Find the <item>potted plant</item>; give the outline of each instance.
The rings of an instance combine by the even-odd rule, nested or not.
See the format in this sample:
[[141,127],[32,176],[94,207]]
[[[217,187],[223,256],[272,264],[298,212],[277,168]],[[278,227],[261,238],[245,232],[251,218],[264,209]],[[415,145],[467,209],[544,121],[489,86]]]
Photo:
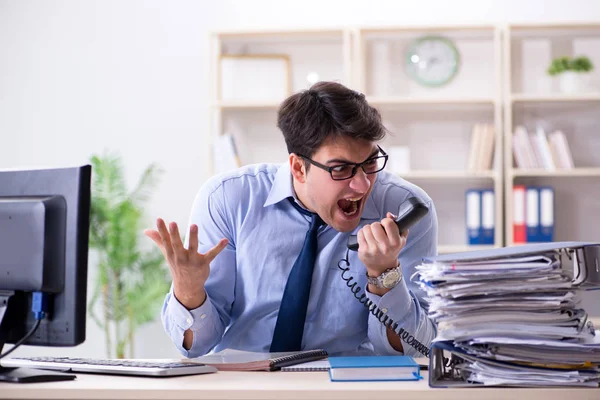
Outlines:
[[[143,228],[147,226],[144,216],[144,206],[158,182],[158,177],[161,172],[155,164],[148,166],[143,173],[137,185],[131,192],[127,191],[122,160],[118,155],[106,154],[101,157],[95,155],[91,157],[92,169],[92,195],[90,221],[90,248],[95,251],[98,261],[98,271],[95,285],[88,310],[92,318],[104,331],[108,358],[134,358],[134,334],[137,327],[156,318],[165,295],[169,291],[170,283],[168,272],[162,253],[157,248],[142,249],[141,243]],[[97,313],[98,307],[102,311]]]
[[584,91],[589,88],[589,72],[593,70],[593,65],[591,61],[588,57],[582,56],[573,58],[564,56],[553,60],[547,71],[550,76],[558,76],[560,90],[564,93],[575,93]]

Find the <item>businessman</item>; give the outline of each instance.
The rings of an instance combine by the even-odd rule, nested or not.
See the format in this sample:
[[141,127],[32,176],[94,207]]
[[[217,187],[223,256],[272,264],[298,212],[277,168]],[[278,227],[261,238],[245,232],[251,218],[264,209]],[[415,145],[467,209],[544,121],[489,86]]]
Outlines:
[[[163,327],[183,356],[194,357],[229,348],[261,352],[323,348],[331,354],[405,354],[419,356],[435,336],[437,328],[427,316],[423,292],[409,279],[420,259],[437,253],[437,217],[433,201],[422,189],[384,170],[389,157],[379,144],[386,134],[380,115],[361,94],[335,82],[320,82],[287,98],[279,108],[277,125],[283,134],[290,155],[284,165],[256,164],[210,178],[199,191],[194,202],[184,243],[174,222],[167,224],[159,217],[156,228],[145,232],[161,249],[169,265],[173,281],[161,312]],[[401,234],[393,219],[403,201],[415,195],[429,207],[429,213],[406,233]],[[405,330],[404,340],[380,322],[356,297],[362,293]],[[359,251],[348,251],[347,242],[350,234],[358,234]],[[355,296],[344,280],[339,266],[349,269],[344,275],[362,291]]]

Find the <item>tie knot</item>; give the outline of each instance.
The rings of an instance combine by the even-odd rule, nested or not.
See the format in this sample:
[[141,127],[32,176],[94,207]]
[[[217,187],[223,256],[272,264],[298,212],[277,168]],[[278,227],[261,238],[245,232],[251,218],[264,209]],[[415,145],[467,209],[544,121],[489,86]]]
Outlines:
[[312,214],[311,217],[310,230],[317,230],[320,226],[324,224],[324,222],[320,217],[319,215],[315,213],[310,213]]
[[313,213],[303,208],[297,204],[295,200],[291,197],[288,198],[288,199],[292,205],[298,212],[311,218],[310,227],[312,230],[313,226],[317,228],[324,224],[324,222],[317,213]]

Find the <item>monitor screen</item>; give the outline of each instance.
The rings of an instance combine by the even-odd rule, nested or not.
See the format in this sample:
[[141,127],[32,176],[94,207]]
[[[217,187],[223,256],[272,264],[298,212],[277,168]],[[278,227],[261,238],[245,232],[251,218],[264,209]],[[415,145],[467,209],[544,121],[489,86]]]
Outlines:
[[86,329],[88,248],[91,193],[91,165],[54,169],[0,170],[0,354],[5,343],[14,344],[21,340],[34,326],[36,322],[32,309],[37,298],[34,294],[43,293],[46,304],[46,311],[37,328],[23,344],[45,346],[75,346],[84,342]]

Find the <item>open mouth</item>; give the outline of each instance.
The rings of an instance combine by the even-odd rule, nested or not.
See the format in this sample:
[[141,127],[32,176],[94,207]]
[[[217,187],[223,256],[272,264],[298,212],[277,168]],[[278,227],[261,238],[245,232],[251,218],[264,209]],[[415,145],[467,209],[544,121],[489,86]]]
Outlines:
[[357,213],[360,208],[360,205],[362,201],[362,197],[354,198],[342,199],[338,201],[338,205],[342,211],[346,216],[353,216]]

